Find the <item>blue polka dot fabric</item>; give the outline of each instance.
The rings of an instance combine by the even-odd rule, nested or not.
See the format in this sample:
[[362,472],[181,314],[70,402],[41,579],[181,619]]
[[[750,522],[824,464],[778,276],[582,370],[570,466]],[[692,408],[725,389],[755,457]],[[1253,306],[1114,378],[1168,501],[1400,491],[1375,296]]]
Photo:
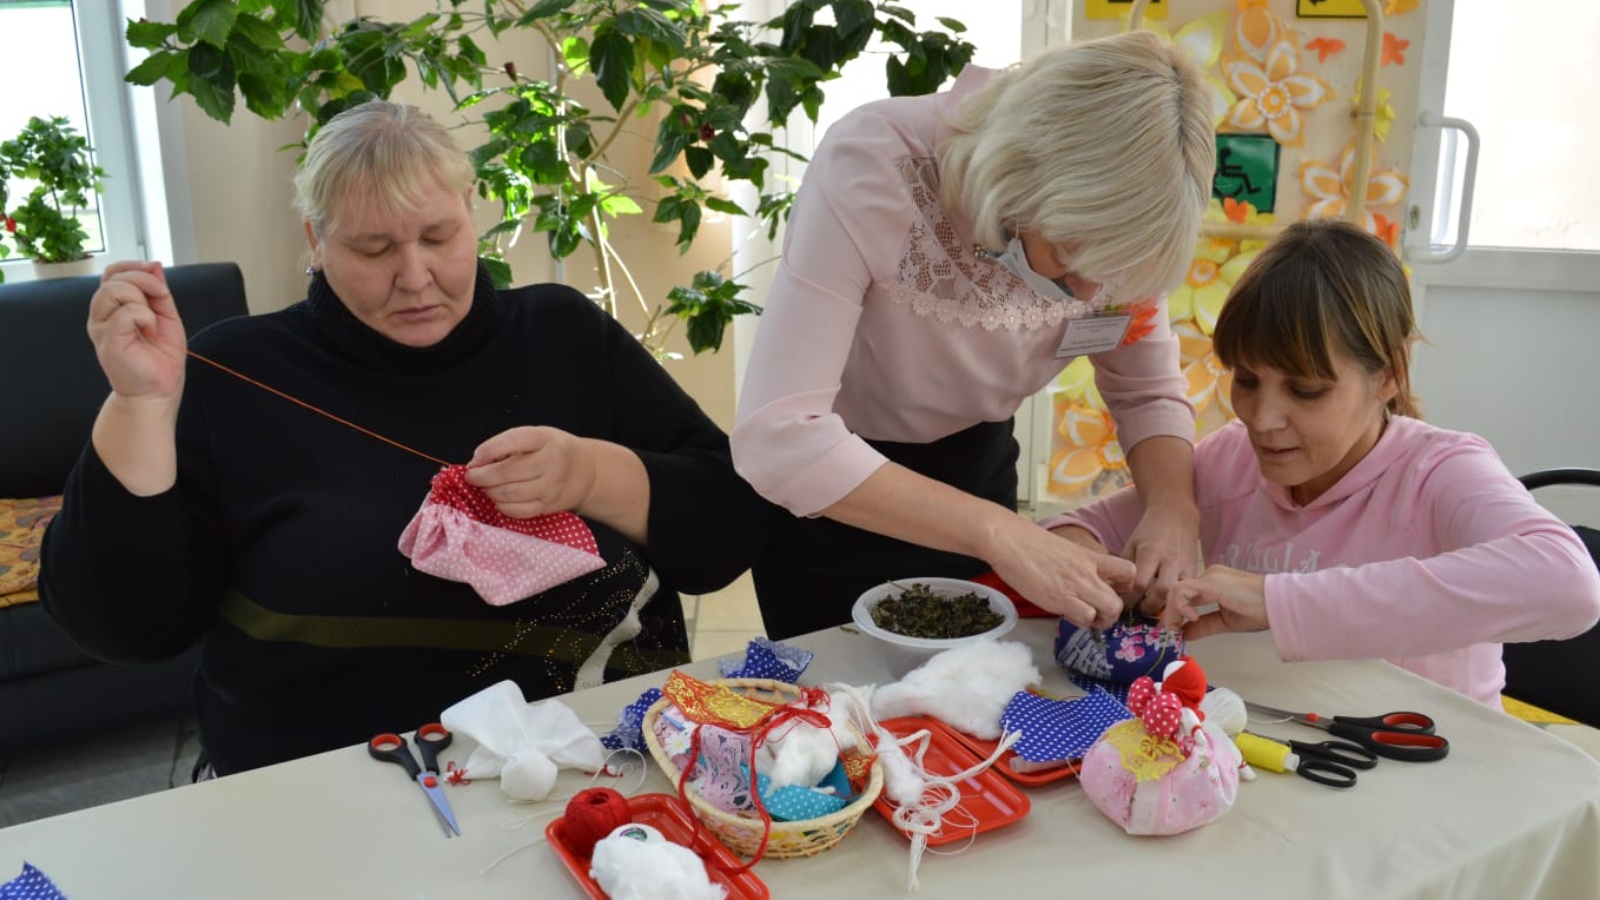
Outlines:
[[602,746],[609,750],[631,749],[644,753],[648,753],[643,734],[643,722],[645,714],[651,706],[664,695],[660,688],[650,688],[643,692],[637,700],[622,709],[618,717],[618,725],[613,731],[601,737]]
[[1110,727],[1133,716],[1126,706],[1105,690],[1096,689],[1086,697],[1069,700],[1053,700],[1027,692],[1015,694],[1000,718],[1002,732],[1020,731],[1023,735],[1013,747],[1019,757],[1030,762],[1045,763],[1066,762],[1082,758],[1094,742]]
[[760,678],[796,684],[815,654],[810,651],[773,641],[763,637],[759,637],[750,641],[743,662],[725,659],[719,661],[719,668],[724,678]]
[[1122,682],[1103,680],[1075,673],[1069,673],[1069,680],[1075,685],[1087,693],[1092,693],[1097,690],[1107,693],[1126,707],[1131,682]]
[[0,900],[66,900],[65,895],[61,893],[49,878],[31,864],[24,862],[21,874],[17,877],[0,885]]
[[771,791],[769,777],[758,772],[757,781],[763,805],[773,821],[798,821],[823,817],[844,808],[850,801],[852,794],[843,764],[839,763],[814,789],[796,785],[788,785]]

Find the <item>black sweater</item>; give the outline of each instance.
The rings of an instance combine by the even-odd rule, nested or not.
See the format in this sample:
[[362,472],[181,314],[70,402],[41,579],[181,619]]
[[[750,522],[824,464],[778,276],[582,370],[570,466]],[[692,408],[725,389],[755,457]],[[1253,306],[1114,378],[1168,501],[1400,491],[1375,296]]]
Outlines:
[[219,323],[191,340],[193,350],[300,400],[438,459],[465,463],[478,443],[515,425],[547,425],[632,448],[644,462],[651,486],[647,547],[638,547],[607,526],[590,521],[606,567],[508,607],[491,607],[466,585],[418,573],[396,547],[401,533],[426,496],[438,466],[191,359],[178,423],[179,477],[174,489],[147,499],[128,494],[89,446],[68,481],[64,508],[46,533],[40,598],[53,618],[88,652],[113,663],[161,660],[204,640],[195,696],[203,748],[223,774],[365,741],[377,731],[405,731],[437,718],[445,707],[505,677],[516,681],[530,700],[571,690],[577,669],[623,619],[652,569],[663,585],[642,613],[644,633],[609,654],[606,679],[686,662],[688,645],[676,589],[699,593],[722,587],[750,565],[766,539],[773,511],[732,470],[726,437],[623,328],[575,290],[547,284],[497,293],[481,270],[472,308],[447,338],[427,349],[400,346],[358,322],[317,275],[306,300],[280,312]]

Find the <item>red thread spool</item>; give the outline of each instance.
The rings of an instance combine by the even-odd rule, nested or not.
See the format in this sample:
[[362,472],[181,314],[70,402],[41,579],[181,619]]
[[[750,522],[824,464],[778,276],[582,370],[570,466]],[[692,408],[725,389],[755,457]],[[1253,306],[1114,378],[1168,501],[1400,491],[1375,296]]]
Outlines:
[[570,850],[580,856],[589,856],[597,842],[607,836],[616,828],[633,821],[626,797],[613,789],[602,786],[580,790],[568,803],[565,813],[565,829]]

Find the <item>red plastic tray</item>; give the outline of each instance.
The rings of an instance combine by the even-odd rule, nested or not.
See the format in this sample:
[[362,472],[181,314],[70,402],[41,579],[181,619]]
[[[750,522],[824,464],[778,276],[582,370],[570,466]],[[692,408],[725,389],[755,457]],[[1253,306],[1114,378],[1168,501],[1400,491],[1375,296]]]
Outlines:
[[[948,814],[941,832],[927,838],[929,847],[970,839],[974,835],[1015,822],[1027,815],[1031,807],[1030,800],[991,768],[957,784],[962,796],[958,806]],[[942,723],[928,717],[910,716],[880,721],[882,727],[900,737],[925,729],[931,733],[928,748],[923,758],[923,765],[930,774],[945,775],[965,770],[987,758],[977,756]],[[892,824],[896,806],[886,792],[879,795],[873,806]],[[911,752],[916,745],[905,748]]]
[[[1081,761],[1072,762],[1059,767],[1031,772],[1017,772],[1011,768],[1010,761],[1017,756],[1013,749],[1007,749],[1000,757],[992,768],[1013,782],[1028,787],[1037,787],[1077,775],[1081,769]],[[999,740],[980,738],[947,726],[947,730],[954,738],[979,755],[979,759],[987,759],[998,745]]]
[[[710,881],[725,886],[729,900],[767,900],[770,896],[769,890],[759,877],[748,871],[733,875],[725,871],[743,865],[731,851],[702,828],[697,843],[693,823],[678,805],[676,796],[663,793],[648,793],[627,798],[632,821],[656,828],[667,839],[698,852],[707,863],[706,868]],[[607,895],[589,874],[591,860],[588,854],[577,854],[566,840],[565,816],[553,820],[545,830],[550,844],[586,893],[595,900],[607,900]]]

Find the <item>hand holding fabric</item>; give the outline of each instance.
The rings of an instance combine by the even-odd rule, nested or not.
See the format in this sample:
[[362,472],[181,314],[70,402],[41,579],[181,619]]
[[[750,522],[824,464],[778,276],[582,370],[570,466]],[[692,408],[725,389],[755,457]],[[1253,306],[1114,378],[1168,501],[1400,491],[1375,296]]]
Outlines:
[[1101,629],[1112,625],[1123,612],[1123,602],[1118,593],[1131,589],[1135,571],[1134,563],[1103,553],[1097,553],[1081,544],[1044,530],[1020,517],[1015,517],[1017,527],[1004,529],[991,543],[995,550],[985,558],[1004,581],[1037,606],[1059,615],[1078,626]]
[[[1265,576],[1221,566],[1211,566],[1198,576],[1178,582],[1169,591],[1162,622],[1170,627],[1182,627],[1186,640],[1193,640],[1220,633],[1259,631],[1270,628],[1265,602]],[[1214,603],[1218,609],[1201,615],[1198,607]]]
[[1154,614],[1166,600],[1170,588],[1179,581],[1193,577],[1199,568],[1198,517],[1155,507],[1148,507],[1123,548],[1122,556],[1135,564],[1131,596],[1155,601],[1139,605],[1142,612]]
[[510,429],[492,437],[477,447],[468,466],[467,481],[487,493],[502,513],[515,518],[526,518],[554,512],[578,511],[594,490],[596,479],[595,456],[585,448],[588,441],[556,428],[541,426],[523,426]]

